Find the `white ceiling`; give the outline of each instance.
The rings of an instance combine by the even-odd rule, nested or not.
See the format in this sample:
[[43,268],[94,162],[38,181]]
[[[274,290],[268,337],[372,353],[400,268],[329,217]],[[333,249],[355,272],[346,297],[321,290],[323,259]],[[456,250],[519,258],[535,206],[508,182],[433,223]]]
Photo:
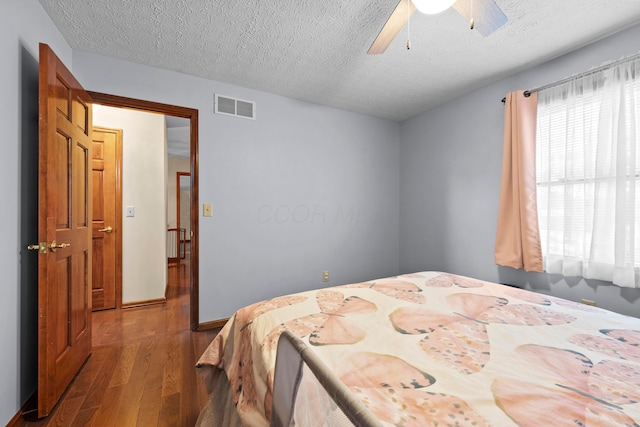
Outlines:
[[406,51],[406,29],[401,32],[384,55],[370,56],[365,53],[399,0],[39,0],[73,49],[79,49],[342,109],[398,121],[402,121],[458,96],[555,57],[640,22],[640,0],[496,0],[510,21],[486,39],[469,29],[466,21],[452,9],[435,16],[416,14],[410,20],[412,50]]

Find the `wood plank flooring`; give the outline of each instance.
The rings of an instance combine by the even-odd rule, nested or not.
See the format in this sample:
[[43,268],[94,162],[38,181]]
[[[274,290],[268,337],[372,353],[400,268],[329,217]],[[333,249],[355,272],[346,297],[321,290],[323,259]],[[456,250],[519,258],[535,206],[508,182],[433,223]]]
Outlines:
[[28,421],[30,414],[26,415],[22,426],[193,426],[208,397],[203,384],[194,366],[200,355],[220,329],[216,329],[200,332],[191,332],[189,328],[189,260],[169,267],[169,284],[166,303],[152,306],[95,312],[92,319],[93,347],[91,355],[53,412],[45,419]]

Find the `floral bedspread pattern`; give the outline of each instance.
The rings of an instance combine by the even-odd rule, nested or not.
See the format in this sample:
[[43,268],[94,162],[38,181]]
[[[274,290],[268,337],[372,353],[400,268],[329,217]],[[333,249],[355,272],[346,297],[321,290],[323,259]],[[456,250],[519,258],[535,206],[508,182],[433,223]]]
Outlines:
[[298,335],[379,419],[382,425],[395,426],[459,425],[480,426],[640,426],[640,320],[604,310],[497,284],[439,272],[422,272],[384,279],[293,294],[258,303],[238,310],[202,355],[199,364],[225,369],[237,409],[244,424],[251,426],[269,425],[277,341],[281,332],[287,329]]

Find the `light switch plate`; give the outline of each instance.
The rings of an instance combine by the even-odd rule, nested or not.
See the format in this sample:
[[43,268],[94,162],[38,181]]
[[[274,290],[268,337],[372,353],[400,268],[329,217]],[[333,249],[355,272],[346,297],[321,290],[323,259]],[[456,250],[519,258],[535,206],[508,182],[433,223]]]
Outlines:
[[203,216],[206,217],[211,217],[212,215],[212,205],[210,204],[205,203],[204,205],[203,203]]
[[135,207],[133,206],[127,206],[126,209],[126,217],[135,217]]

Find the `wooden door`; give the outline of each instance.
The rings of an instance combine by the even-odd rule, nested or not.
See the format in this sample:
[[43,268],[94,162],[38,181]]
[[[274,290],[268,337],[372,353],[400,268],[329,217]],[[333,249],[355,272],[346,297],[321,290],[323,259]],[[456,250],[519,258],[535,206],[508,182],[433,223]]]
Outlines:
[[38,230],[40,250],[38,264],[38,417],[47,416],[90,354],[91,347],[91,216],[90,205],[92,188],[90,171],[91,151],[91,99],[73,76],[47,45],[41,43],[39,57],[39,184]]
[[116,308],[121,302],[121,272],[120,268],[121,250],[121,188],[118,181],[121,176],[122,130],[93,127],[92,136],[93,145],[92,170],[93,189],[92,228],[92,303],[93,311]]

